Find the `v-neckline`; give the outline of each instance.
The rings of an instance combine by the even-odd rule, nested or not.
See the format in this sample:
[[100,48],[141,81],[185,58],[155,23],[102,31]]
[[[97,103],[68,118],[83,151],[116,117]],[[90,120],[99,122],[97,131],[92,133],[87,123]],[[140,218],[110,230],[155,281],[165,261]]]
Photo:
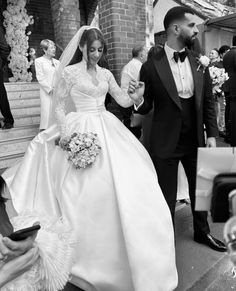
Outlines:
[[94,83],[94,80],[92,75],[87,71],[87,74],[90,76],[91,80],[91,84],[92,82],[93,86],[98,87],[99,85],[99,79],[97,78],[98,72],[97,70],[95,77],[95,78],[97,82],[97,84]]

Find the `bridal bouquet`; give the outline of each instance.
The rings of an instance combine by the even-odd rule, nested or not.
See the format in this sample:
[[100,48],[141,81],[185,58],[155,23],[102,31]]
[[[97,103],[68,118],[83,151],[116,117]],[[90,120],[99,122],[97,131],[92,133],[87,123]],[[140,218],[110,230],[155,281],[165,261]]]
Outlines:
[[68,156],[68,160],[72,162],[76,169],[86,168],[89,165],[95,162],[97,156],[100,152],[101,151],[101,147],[96,133],[88,132],[86,133],[74,133],[70,136],[65,137],[61,138],[59,142],[59,146],[65,151],[67,151]]
[[214,66],[210,66],[209,69],[210,76],[212,80],[213,88],[213,93],[221,93],[222,91],[221,87],[224,83],[225,81],[229,79],[228,74],[229,73],[226,73],[224,68],[218,68]]

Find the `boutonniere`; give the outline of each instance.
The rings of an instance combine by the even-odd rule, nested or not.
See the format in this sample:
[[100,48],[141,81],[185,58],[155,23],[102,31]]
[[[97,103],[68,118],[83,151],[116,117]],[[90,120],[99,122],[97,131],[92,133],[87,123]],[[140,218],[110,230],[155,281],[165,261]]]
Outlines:
[[198,67],[197,70],[198,72],[201,68],[204,74],[207,67],[208,67],[210,63],[210,59],[206,56],[205,55],[201,55],[201,56],[196,58],[198,63]]

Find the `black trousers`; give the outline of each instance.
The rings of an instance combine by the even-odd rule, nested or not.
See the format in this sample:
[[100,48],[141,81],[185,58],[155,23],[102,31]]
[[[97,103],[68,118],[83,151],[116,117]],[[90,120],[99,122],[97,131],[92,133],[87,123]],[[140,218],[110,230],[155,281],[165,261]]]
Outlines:
[[229,139],[230,131],[230,98],[228,93],[225,93],[225,123],[226,135]]
[[170,158],[165,159],[155,156],[151,156],[158,176],[158,181],[171,212],[173,223],[174,224],[175,209],[177,192],[178,170],[178,166],[180,161],[182,162],[187,178],[189,186],[189,194],[191,203],[191,207],[193,216],[193,226],[195,235],[199,235],[206,234],[210,232],[209,226],[207,221],[207,217],[208,213],[205,211],[195,211],[195,199],[196,175],[197,147],[191,149],[185,150],[176,150]]
[[236,97],[235,97],[231,99],[230,104],[230,142],[231,146],[236,147]]
[[3,76],[3,71],[4,70],[0,69],[0,109],[2,116],[3,114],[4,119],[4,123],[9,123],[13,124],[14,122],[14,120],[10,110],[9,101],[8,103],[7,93],[4,85]]

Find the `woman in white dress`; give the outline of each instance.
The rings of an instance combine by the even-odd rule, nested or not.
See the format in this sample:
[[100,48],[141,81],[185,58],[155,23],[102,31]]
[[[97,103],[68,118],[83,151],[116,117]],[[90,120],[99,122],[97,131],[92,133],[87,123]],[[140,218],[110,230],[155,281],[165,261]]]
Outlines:
[[[65,50],[60,60],[61,64],[57,72],[56,81],[56,113],[57,123],[40,133],[30,144],[24,158],[13,177],[9,177],[10,170],[4,176],[8,183],[14,206],[17,211],[28,208],[64,217],[68,219],[75,232],[76,240],[74,264],[71,271],[72,277],[71,282],[86,291],[167,291],[174,290],[177,285],[177,277],[173,226],[169,210],[159,186],[155,170],[148,153],[131,132],[111,113],[107,111],[104,106],[105,97],[108,91],[121,106],[127,107],[133,104],[127,93],[121,90],[110,71],[97,65],[105,50],[105,44],[102,34],[98,29],[89,27],[82,27],[73,38]],[[60,147],[55,145],[60,137],[68,136],[76,132],[92,132],[97,134],[101,147],[101,151],[93,164],[83,169],[76,169],[71,162],[67,160],[67,155]],[[65,113],[66,108],[65,103],[71,99],[77,112]],[[142,88],[136,90],[138,95],[143,93]]]
[[35,58],[35,63],[36,77],[39,83],[40,89],[40,130],[48,129],[49,125],[49,117],[51,109],[52,100],[53,92],[53,79],[55,71],[59,65],[59,61],[55,57],[56,47],[53,41],[47,39],[41,40],[40,46],[44,53],[44,55],[36,59]]

